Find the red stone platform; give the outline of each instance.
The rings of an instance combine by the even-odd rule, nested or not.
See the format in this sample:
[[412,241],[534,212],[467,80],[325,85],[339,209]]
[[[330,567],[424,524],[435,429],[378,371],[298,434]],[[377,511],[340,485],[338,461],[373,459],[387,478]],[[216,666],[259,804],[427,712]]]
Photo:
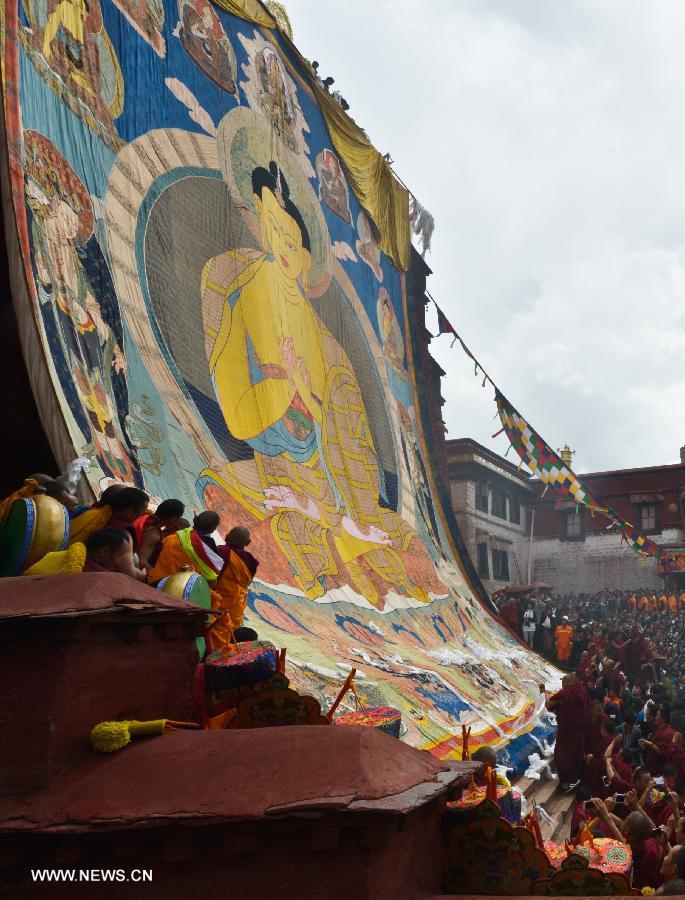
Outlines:
[[[121,576],[102,574],[0,580],[0,720],[4,724],[0,751],[0,884],[9,897],[76,899],[103,895],[128,898],[229,897],[347,900],[424,897],[439,890],[442,872],[441,814],[448,799],[458,796],[480,766],[470,763],[448,765],[377,730],[360,727],[311,726],[171,733],[139,740],[114,754],[99,755],[89,746],[89,728],[103,720],[170,718],[188,722],[196,655],[195,638],[205,618],[205,611]],[[39,867],[97,870],[152,870],[152,882],[113,884],[32,882],[29,869]]]

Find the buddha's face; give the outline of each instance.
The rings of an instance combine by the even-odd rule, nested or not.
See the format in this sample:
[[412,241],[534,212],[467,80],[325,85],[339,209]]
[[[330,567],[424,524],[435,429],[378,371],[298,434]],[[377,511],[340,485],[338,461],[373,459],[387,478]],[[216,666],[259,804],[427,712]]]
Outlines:
[[264,244],[264,250],[273,254],[276,263],[285,278],[294,282],[304,273],[308,272],[311,266],[311,254],[303,247],[301,231],[297,223],[288,212],[281,207],[274,194],[269,188],[263,188],[261,200],[256,194],[254,198]]

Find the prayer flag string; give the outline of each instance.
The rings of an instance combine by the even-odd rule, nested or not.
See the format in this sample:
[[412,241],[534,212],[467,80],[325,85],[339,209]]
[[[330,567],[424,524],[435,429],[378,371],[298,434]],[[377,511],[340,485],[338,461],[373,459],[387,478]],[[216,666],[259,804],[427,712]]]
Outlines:
[[488,381],[495,390],[495,399],[502,428],[492,435],[493,439],[505,432],[510,442],[507,454],[513,445],[521,460],[520,466],[525,463],[533,475],[539,477],[545,487],[541,497],[545,496],[551,485],[556,493],[575,503],[576,514],[582,506],[590,510],[591,514],[599,513],[611,520],[607,530],[615,526],[619,529],[622,539],[630,548],[644,557],[651,556],[656,558],[662,563],[668,563],[673,556],[644,534],[633,524],[625,520],[612,508],[600,505],[571,469],[508,401],[440,308],[434,298],[427,291],[426,294],[436,307],[438,320],[438,336],[445,334],[453,335],[452,346],[458,340],[464,352],[474,363],[474,374],[483,373],[483,388]]

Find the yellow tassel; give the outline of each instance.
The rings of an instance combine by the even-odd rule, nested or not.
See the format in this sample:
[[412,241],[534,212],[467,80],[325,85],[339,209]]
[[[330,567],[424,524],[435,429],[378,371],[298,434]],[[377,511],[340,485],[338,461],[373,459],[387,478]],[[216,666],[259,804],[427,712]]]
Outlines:
[[119,750],[129,744],[131,737],[127,722],[102,722],[94,727],[91,731],[90,736],[92,745],[96,751],[107,753]]
[[92,746],[100,752],[113,752],[127,746],[133,737],[160,735],[166,731],[195,730],[200,728],[199,724],[182,722],[166,719],[143,721],[133,720],[113,722],[103,722],[97,725],[92,729],[90,734]]

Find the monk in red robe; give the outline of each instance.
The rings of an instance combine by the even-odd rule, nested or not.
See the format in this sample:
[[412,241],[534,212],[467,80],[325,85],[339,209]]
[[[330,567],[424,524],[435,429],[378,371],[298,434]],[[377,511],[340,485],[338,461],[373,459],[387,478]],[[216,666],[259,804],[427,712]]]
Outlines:
[[137,550],[140,562],[145,568],[150,569],[154,566],[161,550],[162,539],[178,532],[183,526],[184,504],[178,499],[167,499],[162,502],[154,513],[148,511],[133,523],[137,538]]
[[649,663],[651,659],[651,650],[647,641],[642,634],[639,625],[634,625],[632,629],[628,645],[628,652],[627,656],[630,674],[635,678],[641,675],[643,665]]
[[652,823],[642,810],[631,812],[624,821],[620,831],[603,800],[595,798],[593,801],[599,818],[606,824],[610,836],[619,841],[628,843],[631,847],[633,858],[632,887],[640,890],[644,887],[658,888],[664,882],[660,872],[663,855],[661,844],[652,836]]
[[602,740],[602,726],[608,720],[608,716],[603,712],[603,706],[602,701],[597,699],[592,701],[590,708],[589,715],[585,723],[584,745],[586,754],[597,754],[599,745]]
[[615,660],[618,668],[625,670],[628,665],[628,641],[624,640],[621,633],[617,631],[612,634],[609,644],[609,651],[611,658]]
[[503,620],[513,635],[517,637],[521,636],[521,630],[520,613],[519,606],[516,600],[509,600],[500,610],[500,615]]
[[583,683],[579,681],[574,673],[568,673],[562,680],[562,688],[547,701],[546,708],[555,713],[557,720],[557,732],[554,755],[557,770],[562,787],[566,789],[580,779],[584,760],[584,745],[585,724],[589,714],[589,696]]
[[643,739],[639,741],[640,746],[646,751],[646,766],[653,776],[662,776],[664,763],[669,761],[668,757],[672,750],[673,740],[675,732],[670,723],[670,712],[660,707],[656,712],[654,730],[649,740]]
[[117,485],[113,485],[103,493],[100,501],[71,520],[69,541],[70,545],[76,542],[85,543],[90,535],[105,528],[114,528],[127,531],[131,538],[135,552],[137,552],[137,536],[133,523],[146,513],[149,497],[144,491],[136,488]]
[[606,797],[609,792],[602,779],[607,774],[606,759],[610,757],[615,735],[613,723],[605,716],[601,721],[599,738],[592,751],[586,755],[586,766],[584,776],[584,782],[590,789],[593,797]]
[[683,733],[679,731],[674,731],[674,736],[669,750],[667,756],[668,761],[677,768],[678,775],[678,779],[681,783],[685,783],[685,739]]

